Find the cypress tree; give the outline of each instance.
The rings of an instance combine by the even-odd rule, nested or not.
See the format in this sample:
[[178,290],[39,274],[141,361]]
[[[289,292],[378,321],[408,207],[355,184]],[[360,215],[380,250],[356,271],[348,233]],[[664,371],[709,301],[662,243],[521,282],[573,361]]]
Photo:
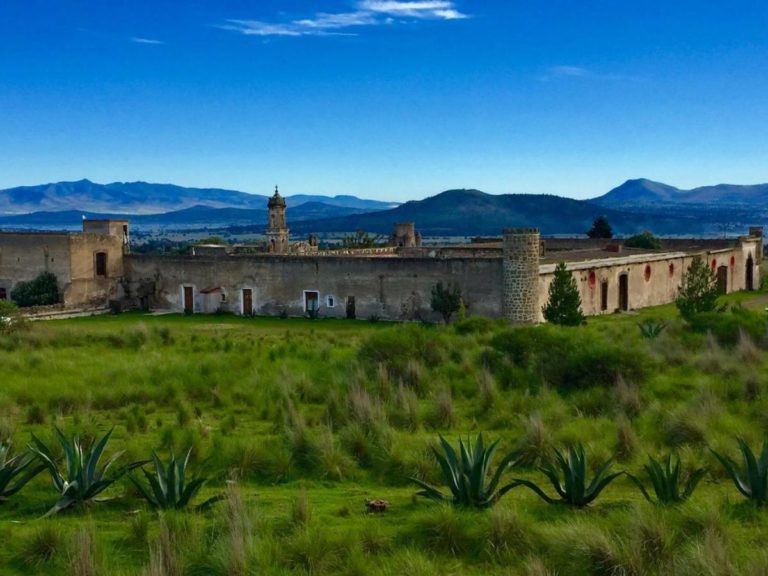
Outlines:
[[576,282],[572,274],[566,267],[566,263],[562,262],[556,265],[553,280],[549,288],[549,296],[547,304],[543,308],[543,313],[546,320],[551,323],[568,326],[577,326],[585,323],[585,318],[581,310],[581,300]]

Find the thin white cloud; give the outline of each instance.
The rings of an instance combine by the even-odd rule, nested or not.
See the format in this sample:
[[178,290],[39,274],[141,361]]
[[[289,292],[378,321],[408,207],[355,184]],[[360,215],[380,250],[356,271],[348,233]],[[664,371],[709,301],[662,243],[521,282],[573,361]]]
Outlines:
[[363,0],[358,3],[359,10],[361,10],[390,15],[417,18],[447,19],[447,20],[467,18],[468,16],[458,11],[455,7],[454,2],[441,0],[427,1],[374,0]]
[[354,28],[394,24],[395,19],[428,20],[457,20],[469,17],[457,9],[454,1],[441,0],[408,1],[394,0],[360,0],[356,5],[356,10],[350,12],[330,13],[324,12],[316,13],[312,17],[279,22],[270,22],[259,20],[231,19],[218,28],[235,31],[245,35],[262,36],[282,36],[287,37],[341,35],[355,35]]
[[163,44],[163,41],[155,39],[144,38],[140,37],[132,37],[130,40],[131,42],[139,44],[152,45],[158,45]]

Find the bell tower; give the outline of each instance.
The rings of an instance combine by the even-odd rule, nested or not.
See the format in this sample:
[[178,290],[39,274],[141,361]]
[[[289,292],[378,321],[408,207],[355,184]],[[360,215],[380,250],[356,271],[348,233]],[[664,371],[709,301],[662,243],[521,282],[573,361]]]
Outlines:
[[268,252],[278,254],[284,254],[288,253],[289,243],[289,231],[286,224],[286,204],[285,200],[279,193],[278,186],[275,186],[275,190],[274,195],[268,200],[268,226],[266,231],[266,235],[268,240]]

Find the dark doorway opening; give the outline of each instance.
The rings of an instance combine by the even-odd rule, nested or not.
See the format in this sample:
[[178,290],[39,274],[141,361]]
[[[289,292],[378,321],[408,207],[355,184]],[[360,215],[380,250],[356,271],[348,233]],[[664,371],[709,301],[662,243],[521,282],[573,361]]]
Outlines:
[[7,300],[7,289],[2,287],[0,287],[0,300]]
[[356,319],[356,311],[355,296],[348,296],[346,303],[346,318],[351,319]]
[[629,311],[629,287],[628,274],[621,274],[619,277],[619,309],[622,311]]
[[96,276],[101,277],[107,277],[107,253],[103,252],[99,252],[95,254],[95,270]]
[[185,286],[183,290],[184,298],[184,312],[187,314],[192,314],[194,311],[194,291],[193,287],[189,286]]
[[747,259],[746,264],[746,280],[745,284],[746,290],[751,291],[755,290],[754,283],[754,261],[752,255],[750,254]]
[[242,314],[250,316],[254,314],[253,306],[253,298],[252,289],[242,289],[242,307],[243,305]]
[[312,314],[312,313],[316,313],[319,309],[319,293],[315,291],[305,291],[304,296],[305,312]]
[[609,288],[608,281],[602,281],[601,284],[601,311],[608,311],[608,298]]
[[717,289],[719,294],[727,294],[728,290],[728,266],[719,266],[717,269]]

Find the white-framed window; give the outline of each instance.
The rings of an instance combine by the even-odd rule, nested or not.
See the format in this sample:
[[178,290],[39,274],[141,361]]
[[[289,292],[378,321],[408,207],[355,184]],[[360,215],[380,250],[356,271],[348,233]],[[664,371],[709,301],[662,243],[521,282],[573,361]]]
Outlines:
[[326,298],[326,304],[328,308],[334,308],[335,306],[335,297],[332,295],[328,295]]

